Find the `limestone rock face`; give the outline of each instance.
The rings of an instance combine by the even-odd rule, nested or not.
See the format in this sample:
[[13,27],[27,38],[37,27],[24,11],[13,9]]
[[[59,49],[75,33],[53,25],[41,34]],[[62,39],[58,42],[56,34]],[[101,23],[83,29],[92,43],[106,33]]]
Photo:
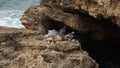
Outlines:
[[[45,9],[43,7],[43,10],[41,8],[39,11],[39,8],[35,8],[31,7],[32,8],[28,8],[30,9],[24,13],[27,15],[23,15],[23,17],[21,19],[22,23],[27,29],[34,30],[38,30],[44,32],[45,32],[45,29],[41,23],[43,19],[44,20],[46,17],[40,13],[38,12],[42,12],[40,11],[45,12],[43,11]],[[29,10],[30,10],[30,11],[29,12]],[[39,17],[38,18],[38,16],[39,16]]]
[[[58,30],[64,26],[68,27],[67,28],[67,31],[71,31],[69,32],[75,31],[75,35],[76,34],[80,36],[76,39],[80,38],[80,42],[82,36],[82,41],[83,43],[85,39],[85,43],[90,41],[90,42],[94,40],[101,41],[109,41],[109,40],[116,43],[120,42],[120,12],[119,14],[120,9],[119,4],[120,6],[120,1],[118,0],[41,0],[41,4],[37,6],[33,6],[28,9],[24,14],[21,19],[22,24],[28,29],[33,30],[38,32],[42,32],[42,34],[48,33],[46,32],[49,30],[54,30],[52,29]],[[59,68],[66,68],[69,67],[69,63],[70,65],[70,67],[75,68],[72,66],[76,66],[77,64],[72,63],[71,65],[71,60],[65,59],[71,55],[74,51],[74,54],[82,53],[77,51],[75,51],[79,49],[81,51],[77,45],[73,46],[73,42],[69,40],[70,44],[66,41],[65,40],[61,42],[61,38],[58,36],[59,39],[55,39],[57,40],[56,42],[53,38],[43,38],[43,37],[39,39],[46,44],[46,40],[48,45],[42,47],[38,47],[36,48],[48,49],[44,51],[45,55],[41,55],[41,53],[40,52],[40,57],[42,56],[43,59],[46,58],[45,63],[42,63],[43,65],[51,67],[55,64],[55,66],[59,67]],[[35,41],[36,44],[31,43],[33,42],[28,43],[23,41],[19,43],[22,44],[20,43],[24,44],[33,45],[40,44],[42,45],[42,43],[38,43]],[[62,59],[54,57],[52,56],[58,54],[57,57],[61,57],[60,56],[62,51],[62,56],[63,56],[67,57]],[[62,60],[57,62],[49,59],[54,58],[58,60]],[[49,53],[52,50],[56,51],[55,52],[55,54]],[[49,64],[46,64],[46,60],[48,62],[51,63]],[[88,49],[89,50],[90,50],[89,47],[87,45]],[[52,57],[50,58],[46,57],[48,56]],[[43,62],[45,60],[39,60]],[[31,63],[27,65],[31,65],[33,63]],[[96,65],[95,63],[95,67],[98,67]],[[65,44],[66,46],[62,46]],[[67,46],[67,43],[68,44],[70,45]],[[49,45],[53,45],[51,46],[47,46]],[[73,57],[76,59],[79,59],[77,58]],[[57,65],[59,64],[60,66],[57,66]],[[83,63],[87,63],[85,62],[82,63],[84,65]],[[65,67],[64,67],[64,63],[65,64]],[[91,66],[90,66],[90,67],[95,68]],[[60,52],[59,55],[58,52],[59,52]],[[50,65],[51,64],[54,64],[53,65]],[[97,46],[96,47],[99,49]],[[70,61],[70,62],[66,62],[69,61]],[[57,42],[58,40],[59,42]],[[34,47],[33,49],[35,49]],[[78,55],[77,57],[79,57]],[[79,64],[77,65],[79,66]],[[68,66],[66,66],[67,64]],[[43,68],[45,68],[44,66]],[[55,44],[57,45],[54,45]],[[94,48],[94,45],[93,46]],[[69,52],[69,55],[68,54]],[[86,64],[85,65],[86,67]],[[81,66],[83,65],[80,65]]]
[[30,7],[24,14],[22,18],[21,19],[22,23],[27,29],[38,30],[42,31],[44,33],[48,32],[45,30],[54,29],[58,29],[62,27],[65,25],[74,30],[78,32],[77,33],[85,35],[85,37],[89,37],[96,40],[102,40],[109,39],[115,37],[115,35],[120,38],[119,33],[120,35],[120,30],[118,26],[119,26],[119,5],[119,1],[117,2],[118,1],[113,2],[105,0],[104,1],[94,0],[70,0],[72,1],[66,0],[41,0],[41,5],[37,6]]
[[100,16],[106,18],[106,19],[109,18],[113,20],[115,24],[116,23],[119,27],[120,25],[120,12],[119,14],[120,10],[120,6],[119,8],[120,4],[120,1],[118,0],[70,0],[72,1],[66,0],[42,0],[41,4],[44,5],[56,6],[56,5],[60,7],[64,8],[64,10],[69,9],[73,10],[77,10],[84,13],[87,13],[92,16],[96,18],[99,18]]
[[8,28],[0,27],[0,68],[98,68],[98,64],[90,57],[89,56],[87,52],[82,50],[79,42],[75,40],[58,40],[57,41],[58,37],[52,37],[48,38],[43,35],[42,34],[40,31],[33,30],[19,29]]

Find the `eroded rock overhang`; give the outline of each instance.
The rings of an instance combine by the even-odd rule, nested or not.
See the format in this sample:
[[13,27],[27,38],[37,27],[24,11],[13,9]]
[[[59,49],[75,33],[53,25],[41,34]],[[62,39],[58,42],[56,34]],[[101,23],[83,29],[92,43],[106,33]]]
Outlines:
[[[119,17],[119,12],[115,12],[115,8],[114,11],[112,9],[114,4],[119,4],[119,2],[110,2],[102,1],[102,3],[98,1],[99,2],[84,0],[75,0],[71,1],[67,0],[42,0],[41,3],[41,5],[39,6],[32,7],[27,10],[21,19],[22,23],[27,27],[25,28],[36,30],[42,30],[44,34],[45,33],[46,33],[48,29],[58,29],[65,25],[72,29],[76,31],[77,33],[82,34],[89,37],[93,39],[101,40],[108,39],[119,38],[120,29],[119,28],[119,21],[118,23]],[[117,9],[116,7],[116,11],[119,11],[118,7]],[[109,5],[109,9],[108,7]]]

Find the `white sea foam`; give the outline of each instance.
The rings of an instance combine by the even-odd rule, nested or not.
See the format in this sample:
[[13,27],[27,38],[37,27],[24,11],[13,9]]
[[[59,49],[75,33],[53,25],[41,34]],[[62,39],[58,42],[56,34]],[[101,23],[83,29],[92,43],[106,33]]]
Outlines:
[[15,10],[8,10],[10,11],[6,10],[2,10],[1,12],[0,10],[0,26],[14,27],[17,28],[23,28],[25,27],[21,24],[20,19],[22,15],[24,12],[25,11]]
[[28,10],[26,9],[33,5],[37,5],[41,2],[38,2],[41,0],[0,0],[0,26],[14,27],[17,28],[23,28],[25,27],[21,24],[20,19],[22,16],[25,10]]

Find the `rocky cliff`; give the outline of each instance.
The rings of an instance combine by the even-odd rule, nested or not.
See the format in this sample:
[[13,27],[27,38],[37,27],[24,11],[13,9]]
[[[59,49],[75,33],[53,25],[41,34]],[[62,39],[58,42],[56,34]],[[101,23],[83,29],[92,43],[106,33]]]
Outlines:
[[59,36],[50,37],[46,37],[39,31],[32,30],[20,29],[8,28],[0,27],[0,68],[98,68],[98,64],[90,57],[89,56],[87,52],[82,50],[81,48],[81,44],[76,40],[61,40],[65,38],[63,36],[62,38]]
[[[103,62],[102,66],[104,64],[104,60],[108,59],[107,63],[105,60],[106,65],[109,61],[114,60],[116,65],[117,61],[119,66],[119,59],[118,57],[120,41],[120,12],[119,14],[120,9],[119,4],[120,6],[120,1],[118,0],[41,0],[40,5],[30,7],[24,14],[21,19],[22,23],[27,29],[40,31],[44,34],[48,32],[48,30],[54,29],[58,30],[64,26],[68,27],[67,28],[67,33],[72,32],[70,31],[75,31],[76,36],[75,38],[82,42],[82,47],[89,52],[92,57],[97,58],[99,63]],[[105,67],[100,67],[103,68],[107,68],[105,64]],[[102,62],[101,60],[102,58]],[[110,68],[109,66],[108,68]]]
[[[45,35],[48,31],[49,30],[53,29],[58,30],[64,26],[66,26],[67,33],[73,31],[77,34],[76,38],[83,42],[84,42],[83,40],[87,41],[87,44],[85,41],[84,46],[82,43],[83,48],[88,48],[88,51],[93,54],[92,58],[93,57],[97,55],[99,58],[97,59],[101,59],[105,60],[101,57],[104,57],[106,60],[106,54],[108,55],[107,57],[109,57],[113,59],[115,58],[114,55],[118,57],[119,49],[117,46],[116,43],[119,45],[120,37],[120,22],[119,20],[120,16],[119,11],[120,6],[119,8],[120,1],[118,0],[114,1],[114,0],[64,0],[41,0],[41,4],[37,6],[33,6],[28,9],[24,14],[21,19],[22,24],[28,29],[20,29],[8,28],[0,27],[0,68],[52,68],[98,68],[98,64],[89,56],[87,52],[82,50],[81,45],[81,43],[74,39],[70,40],[65,40],[63,36],[45,37]],[[100,40],[105,42],[107,42],[103,40],[111,40],[107,43],[110,43],[114,41],[114,44],[109,46],[103,45],[101,45],[103,43],[99,42],[98,44],[100,44],[96,46],[95,44],[97,44],[96,42],[93,41],[94,45],[90,46],[88,46],[90,42],[91,45],[91,42],[87,39],[94,40]]]
[[[68,26],[69,29],[74,30],[78,33],[86,37],[88,37],[97,40],[103,40],[116,38],[120,38],[119,18],[120,18],[119,9],[119,1],[97,0],[98,1],[94,0],[71,0],[73,1],[65,0],[41,0],[41,5],[37,6],[30,7],[25,13],[21,19],[23,26],[24,24],[26,28],[36,30],[43,30],[43,33],[46,33],[48,29],[58,29],[62,27],[64,25]],[[38,26],[42,25],[41,26],[41,27]]]

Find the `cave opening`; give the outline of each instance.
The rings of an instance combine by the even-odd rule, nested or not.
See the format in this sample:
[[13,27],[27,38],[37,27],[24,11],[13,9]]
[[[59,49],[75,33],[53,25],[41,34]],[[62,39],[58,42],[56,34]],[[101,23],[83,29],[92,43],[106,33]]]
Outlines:
[[[78,14],[84,18],[85,19],[90,21],[88,22],[92,22],[93,23],[90,23],[94,25],[91,25],[91,29],[92,27],[91,31],[89,31],[86,33],[79,33],[77,30],[73,29],[70,27],[64,24],[63,23],[63,22],[53,20],[49,18],[49,22],[51,25],[49,29],[48,30],[54,29],[59,30],[61,28],[63,28],[63,26],[67,26],[66,30],[67,28],[67,30],[66,34],[71,32],[74,31],[75,33],[74,38],[78,40],[79,40],[79,41],[81,44],[83,50],[87,51],[92,58],[100,65],[100,68],[120,68],[120,62],[119,64],[120,57],[119,59],[120,55],[119,57],[120,48],[119,50],[120,40],[120,28],[110,19],[112,18],[107,18],[107,19],[101,16],[100,16],[97,18],[95,18],[87,14],[81,13]],[[100,27],[101,30],[102,28],[103,35],[101,36],[99,34],[99,30],[96,30],[96,27]],[[104,38],[101,39],[92,37],[97,33],[98,35],[99,36]]]
[[[100,68],[120,68],[120,62],[119,64],[120,57],[119,59],[120,55],[119,57],[120,48],[119,50],[120,40],[120,29],[117,25],[112,22],[110,18],[108,19],[106,19],[102,17],[100,19],[90,18],[91,19],[96,19],[92,21],[97,22],[98,22],[97,24],[101,25],[101,23],[104,29],[103,30],[105,29],[106,30],[102,32],[105,32],[105,37],[108,36],[108,37],[104,39],[100,39],[100,40],[92,38],[89,34],[83,35],[82,34],[82,38],[78,33],[77,35],[77,39],[81,42],[82,46],[82,49],[88,52],[91,57],[96,60],[96,61],[100,66]],[[88,35],[87,37],[85,36]]]
[[[102,17],[102,15],[100,15],[96,18],[95,18],[91,16],[86,12],[85,11],[73,10],[73,11],[70,9],[65,9],[64,12],[72,13],[75,14],[79,14],[82,19],[84,19],[89,22],[93,22],[90,24],[96,24],[94,25],[93,25],[93,29],[89,32],[87,34],[79,35],[81,34],[76,34],[77,37],[75,38],[77,39],[81,42],[79,43],[82,43],[82,48],[87,51],[92,58],[95,59],[100,66],[100,68],[120,68],[120,62],[119,64],[120,58],[119,59],[120,55],[119,57],[120,48],[119,50],[120,40],[120,27],[117,26],[112,19],[112,17],[105,19],[107,18]],[[94,35],[99,34],[97,35],[104,38],[101,39],[96,39],[91,36],[96,36]],[[96,27],[100,27],[100,29],[100,30],[95,28],[94,29],[95,25]],[[103,36],[98,35],[102,33],[100,32],[102,32],[103,34]],[[101,29],[103,30],[101,31],[100,31]]]
[[120,29],[117,25],[112,22],[110,18],[106,19],[102,17],[98,19],[92,18],[89,19],[95,19],[94,21],[99,23],[96,24],[101,25],[101,23],[105,31],[102,32],[105,32],[105,36],[104,37],[108,36],[107,38],[99,40],[98,39],[94,39],[90,36],[86,37],[82,37],[82,43],[81,41],[81,37],[80,39],[78,38],[82,44],[82,48],[87,51],[92,58],[96,60],[96,61],[100,66],[100,68],[120,68],[120,62],[119,64],[120,57],[119,59],[120,55],[119,57],[120,48],[119,50],[120,40]]
[[[77,31],[66,25],[62,22],[56,20],[50,19],[52,18],[49,18],[45,19],[45,20],[42,24],[46,30],[51,30],[56,29],[54,30],[59,31],[59,29],[64,28],[62,27],[66,26],[66,33],[65,34],[71,33],[73,31],[77,33]],[[47,33],[48,33],[48,32],[47,31]]]

